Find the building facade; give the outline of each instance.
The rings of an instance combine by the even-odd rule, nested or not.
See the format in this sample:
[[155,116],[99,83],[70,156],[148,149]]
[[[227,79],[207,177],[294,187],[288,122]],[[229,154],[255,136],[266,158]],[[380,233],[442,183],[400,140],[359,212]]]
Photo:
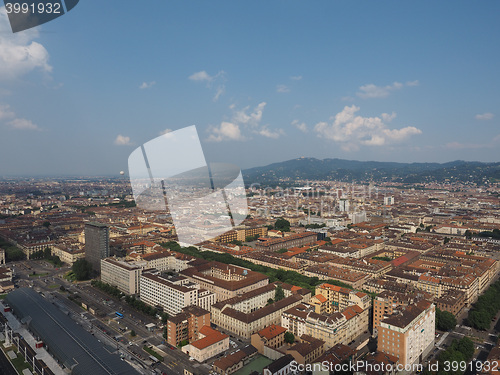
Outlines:
[[200,300],[204,307],[210,307],[216,300],[215,294],[205,290],[201,290],[198,284],[194,283],[187,278],[183,277],[174,277],[168,278],[151,273],[143,273],[140,278],[140,297],[143,302],[155,307],[161,307],[163,311],[171,315],[175,315],[181,313],[182,309],[188,306],[193,305],[198,306]]
[[124,293],[131,295],[139,293],[139,284],[141,272],[141,268],[137,266],[129,264],[129,263],[116,260],[112,258],[101,259],[101,281],[108,284],[115,286]]
[[423,358],[433,347],[435,335],[435,305],[427,301],[420,301],[415,304],[409,305],[405,310],[398,314],[393,315],[383,320],[380,324],[377,345],[378,350],[384,353],[397,357],[402,365],[411,364],[421,362]]
[[110,256],[109,237],[109,227],[104,224],[88,222],[90,223],[85,223],[85,258],[92,266],[94,270],[100,273],[101,260]]

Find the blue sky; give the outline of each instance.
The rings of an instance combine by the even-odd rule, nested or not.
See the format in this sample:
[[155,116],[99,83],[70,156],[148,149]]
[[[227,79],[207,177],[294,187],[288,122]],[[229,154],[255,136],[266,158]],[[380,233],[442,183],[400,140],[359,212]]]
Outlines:
[[366,1],[173,1],[85,0],[64,16],[35,29],[12,34],[3,7],[0,18],[0,175],[60,174],[105,175],[127,170],[127,156],[137,147],[165,132],[196,124],[207,160],[237,163],[242,169],[305,156],[324,158],[413,162],[462,160],[500,161],[500,76],[497,63],[500,59],[500,3],[496,2]]

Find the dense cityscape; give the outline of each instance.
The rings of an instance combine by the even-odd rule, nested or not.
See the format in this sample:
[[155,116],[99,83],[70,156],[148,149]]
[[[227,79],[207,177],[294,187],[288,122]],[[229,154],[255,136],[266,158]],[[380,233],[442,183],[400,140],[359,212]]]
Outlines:
[[500,1],[475,2],[331,0],[155,1],[5,0],[0,6],[0,375],[500,375],[500,73]]
[[500,357],[498,312],[500,235],[499,183],[430,183],[411,185],[388,182],[295,181],[295,186],[261,186],[255,183],[247,185],[248,214],[243,223],[214,238],[195,244],[179,244],[171,215],[162,211],[147,211],[136,206],[127,178],[83,178],[9,179],[0,180],[0,266],[3,323],[9,323],[0,336],[16,369],[46,374],[80,374],[99,373],[102,364],[119,374],[278,374],[301,373],[324,374],[468,373],[495,374]]

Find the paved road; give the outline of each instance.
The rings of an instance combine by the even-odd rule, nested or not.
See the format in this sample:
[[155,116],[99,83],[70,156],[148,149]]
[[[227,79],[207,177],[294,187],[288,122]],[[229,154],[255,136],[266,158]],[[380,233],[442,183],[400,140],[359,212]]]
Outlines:
[[[166,355],[163,363],[156,364],[152,367],[148,365],[149,354],[142,349],[146,344],[161,345],[164,341],[160,328],[150,333],[144,326],[149,323],[158,323],[157,319],[137,311],[121,301],[110,296],[86,282],[74,284],[62,278],[63,274],[67,272],[68,268],[56,270],[49,263],[42,261],[23,261],[16,265],[15,269],[18,283],[22,286],[31,286],[40,291],[61,308],[70,312],[70,316],[79,324],[92,333],[100,340],[112,348],[124,353],[126,360],[131,360],[142,367],[142,374],[160,373],[164,372],[170,375],[183,375],[186,368],[197,374],[208,374],[209,370],[208,365],[201,365],[196,362],[190,361],[188,356],[176,348],[171,350],[167,344]],[[99,319],[85,312],[86,319],[81,316],[84,311],[73,302],[69,300],[67,293],[59,293],[59,288],[54,285],[62,286],[70,292],[77,292],[80,296],[80,300],[98,308],[103,316]],[[129,339],[134,345],[129,346],[128,332],[133,329],[138,336]],[[40,277],[28,277],[34,270],[38,274],[48,274]],[[119,311],[125,316],[121,319],[116,319],[115,312]],[[126,327],[126,332],[119,331]]]

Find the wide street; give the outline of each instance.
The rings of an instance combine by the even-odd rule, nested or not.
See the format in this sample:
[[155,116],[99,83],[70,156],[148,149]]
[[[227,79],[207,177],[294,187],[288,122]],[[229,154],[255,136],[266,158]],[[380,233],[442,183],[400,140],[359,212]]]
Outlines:
[[[166,344],[160,320],[154,317],[148,316],[132,308],[124,302],[112,297],[98,289],[91,286],[89,282],[70,282],[63,277],[71,268],[67,267],[56,269],[49,262],[41,261],[24,261],[12,263],[12,267],[15,273],[15,283],[21,287],[32,287],[42,294],[62,310],[66,312],[80,325],[94,335],[102,342],[114,350],[119,351],[120,355],[143,374],[160,374],[165,373],[177,375],[183,375],[185,368],[196,374],[208,374],[211,368],[206,364],[199,364],[190,360],[188,356],[179,349]],[[164,361],[156,364],[150,359],[150,354],[142,349],[147,345],[161,346],[164,350]],[[78,302],[83,302],[96,310],[96,317],[73,301],[69,297]],[[145,327],[150,323],[156,324],[151,332]],[[123,318],[117,317],[116,312],[122,313]],[[130,335],[133,330],[136,336]]]

